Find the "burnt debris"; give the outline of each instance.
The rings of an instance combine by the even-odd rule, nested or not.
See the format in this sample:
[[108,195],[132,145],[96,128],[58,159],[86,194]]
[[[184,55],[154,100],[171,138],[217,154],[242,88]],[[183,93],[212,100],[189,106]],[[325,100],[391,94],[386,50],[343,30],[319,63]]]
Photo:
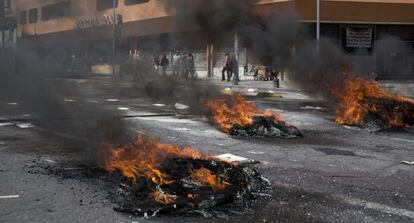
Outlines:
[[229,132],[230,135],[240,137],[277,137],[288,138],[303,137],[302,133],[294,126],[290,125],[285,122],[276,120],[271,116],[264,116],[258,115],[252,117],[253,123],[249,125],[242,126],[240,125],[236,125],[231,128]]
[[[202,160],[187,158],[175,158],[164,161],[161,170],[168,174],[171,183],[159,186],[150,179],[142,177],[135,182],[126,177],[119,171],[108,172],[99,167],[73,163],[60,164],[47,162],[43,159],[35,160],[24,167],[26,171],[33,174],[44,174],[56,177],[61,180],[74,179],[92,184],[103,191],[108,191],[108,199],[115,205],[114,210],[120,212],[142,217],[153,217],[163,215],[200,215],[204,217],[217,217],[231,215],[244,212],[255,204],[254,200],[263,199],[269,196],[270,188],[270,182],[256,170],[246,164],[235,165],[227,162],[212,160]],[[193,178],[191,173],[195,170],[207,170],[217,175],[217,182],[226,188],[212,187]]]
[[[212,216],[217,212],[230,211],[229,205],[233,208],[245,208],[251,200],[258,198],[261,193],[267,191],[270,185],[268,181],[264,178],[255,170],[246,166],[237,166],[226,162],[210,160],[203,160],[184,158],[175,158],[166,161],[160,170],[169,175],[169,179],[170,183],[160,186],[156,184],[150,179],[142,177],[135,182],[125,177],[111,197],[118,207],[113,208],[117,211],[123,212],[137,216],[149,217],[161,214],[200,214],[205,217]],[[192,173],[194,170],[214,173],[217,178],[216,187],[212,187],[206,182],[201,182],[194,178]],[[223,208],[226,204],[228,208]]]
[[414,104],[409,102],[390,99],[369,99],[370,102],[374,104],[377,110],[371,110],[365,114],[360,125],[360,127],[371,130],[383,130],[391,128],[411,128],[414,124]]
[[280,115],[269,110],[261,111],[254,102],[247,101],[244,95],[238,94],[240,95],[227,96],[223,96],[219,99],[213,100],[202,100],[203,107],[212,122],[223,132],[235,137],[278,137],[289,138],[302,137],[302,133],[295,127],[282,120]]

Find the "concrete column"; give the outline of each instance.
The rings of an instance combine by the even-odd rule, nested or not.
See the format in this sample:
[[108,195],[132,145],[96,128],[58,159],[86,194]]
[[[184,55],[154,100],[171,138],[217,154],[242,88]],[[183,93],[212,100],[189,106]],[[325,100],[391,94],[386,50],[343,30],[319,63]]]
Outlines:
[[209,79],[211,74],[210,67],[210,46],[211,45],[207,44],[206,49],[206,64],[207,72],[207,76]]
[[214,44],[211,44],[210,49],[210,64],[211,76],[213,79],[214,75],[214,56],[215,58]]
[[212,43],[208,43],[210,44],[207,44],[207,50],[206,48],[207,58],[206,64],[207,70],[207,75],[210,79],[211,78],[214,76],[213,67],[213,59],[214,51],[214,47]]
[[246,76],[247,76],[248,72],[248,63],[249,65],[248,56],[248,49],[246,48],[244,48],[245,54],[245,67],[243,68],[247,68],[247,72],[246,73],[246,69],[242,69],[244,70],[243,73],[244,71],[243,75]]

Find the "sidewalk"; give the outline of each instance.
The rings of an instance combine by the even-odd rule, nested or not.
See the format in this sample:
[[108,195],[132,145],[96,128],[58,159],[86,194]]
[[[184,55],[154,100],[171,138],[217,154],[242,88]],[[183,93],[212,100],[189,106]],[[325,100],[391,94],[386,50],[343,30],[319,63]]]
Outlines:
[[406,81],[400,81],[396,80],[398,81],[380,81],[382,87],[386,90],[391,93],[406,96],[404,97],[414,98],[414,81],[404,80]]
[[206,75],[206,72],[198,72],[199,76],[198,75],[199,80],[209,82],[215,85],[220,87],[224,90],[241,92],[246,95],[251,96],[255,96],[259,93],[266,93],[280,95],[282,99],[303,100],[309,100],[314,99],[304,94],[300,89],[296,89],[289,85],[289,81],[280,81],[279,88],[276,88],[273,81],[255,81],[251,75],[247,76],[243,75],[243,72],[239,77],[240,81],[236,86],[233,81],[228,82],[226,81],[221,81],[221,75],[215,68],[214,77],[209,79]]

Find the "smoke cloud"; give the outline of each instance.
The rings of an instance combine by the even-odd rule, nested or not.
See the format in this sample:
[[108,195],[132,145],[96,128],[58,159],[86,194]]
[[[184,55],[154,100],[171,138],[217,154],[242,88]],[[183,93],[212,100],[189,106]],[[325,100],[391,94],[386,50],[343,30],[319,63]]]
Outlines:
[[327,39],[323,39],[317,44],[305,26],[300,23],[293,7],[288,7],[278,14],[258,14],[253,6],[253,1],[249,0],[199,1],[182,1],[167,1],[165,6],[177,13],[175,20],[177,30],[185,30],[190,21],[204,33],[208,40],[219,45],[235,33],[239,34],[243,47],[247,48],[262,64],[274,67],[281,71],[289,73],[289,78],[293,85],[300,88],[310,95],[323,97],[328,100],[333,100],[329,86],[335,86],[340,87],[346,77],[345,72],[351,72],[349,62],[338,46],[332,43]]
[[[106,108],[102,105],[88,102],[87,98],[93,96],[88,92],[88,88],[78,84],[77,80],[61,79],[66,68],[58,59],[60,57],[53,58],[53,55],[64,55],[63,49],[41,52],[41,43],[35,40],[21,40],[15,50],[15,63],[0,62],[0,81],[1,85],[0,92],[2,102],[15,102],[17,109],[14,114],[5,114],[4,120],[32,122],[41,132],[49,135],[70,136],[76,146],[70,148],[81,154],[88,162],[97,163],[100,154],[99,149],[101,143],[105,141],[114,142],[123,142],[129,138],[126,126],[117,111]],[[107,94],[115,95],[114,91]],[[26,118],[21,116],[27,114]],[[14,55],[10,53],[10,58]]]

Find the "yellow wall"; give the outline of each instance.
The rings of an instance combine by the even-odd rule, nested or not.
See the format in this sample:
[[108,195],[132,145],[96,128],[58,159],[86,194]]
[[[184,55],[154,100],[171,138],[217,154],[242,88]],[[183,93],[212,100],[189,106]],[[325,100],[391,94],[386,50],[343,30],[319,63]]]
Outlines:
[[[414,0],[322,0],[321,12],[322,20],[326,22],[371,23],[393,23],[414,24]],[[149,2],[125,7],[124,0],[118,0],[119,2],[116,12],[123,15],[124,27],[124,36],[145,35],[175,31],[171,17],[174,13],[167,9],[158,2],[161,0],[150,0]],[[63,18],[46,21],[41,21],[41,11],[39,8],[39,19],[36,24],[18,25],[18,36],[40,35],[60,32],[65,33],[71,30],[78,30],[76,23],[78,19],[93,18],[99,18],[103,16],[112,14],[112,9],[104,11],[96,11],[96,0],[71,0],[71,16],[67,18]],[[283,13],[287,11],[296,11],[302,20],[307,21],[315,21],[316,0],[258,0],[258,5],[254,8],[259,12],[273,13],[271,12]],[[64,0],[15,0],[17,5],[17,11],[27,10],[33,8],[55,3]],[[93,31],[83,30],[78,31],[83,33],[87,36],[96,35],[107,35],[107,31],[111,27],[98,27]]]
[[[19,25],[19,34],[33,35],[35,31],[37,35],[55,32],[67,31],[70,30],[77,29],[76,23],[78,19],[97,18],[107,15],[112,15],[113,10],[97,11],[96,6],[96,0],[71,0],[71,17],[57,19],[46,21],[41,21],[41,13],[39,9],[39,21],[35,24]],[[116,12],[123,15],[123,19],[125,23],[133,21],[158,18],[167,16],[166,10],[163,9],[156,0],[151,0],[147,3],[130,6],[124,6],[124,0],[119,0],[119,4]],[[39,6],[34,0],[19,0],[17,6],[19,11],[31,9]],[[40,5],[46,5],[62,1],[64,0],[40,0]]]
[[[339,0],[321,0],[321,19],[327,22],[341,22],[354,23],[372,23],[395,24],[414,24],[414,0]],[[303,20],[310,21],[314,21],[316,16],[316,7],[315,0],[296,0],[295,4],[298,12]]]

